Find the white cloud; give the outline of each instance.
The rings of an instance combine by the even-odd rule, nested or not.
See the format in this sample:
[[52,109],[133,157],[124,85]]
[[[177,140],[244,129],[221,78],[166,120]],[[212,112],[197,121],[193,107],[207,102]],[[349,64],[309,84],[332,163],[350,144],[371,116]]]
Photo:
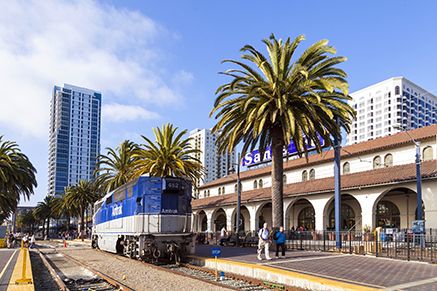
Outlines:
[[126,105],[115,103],[109,104],[104,104],[102,108],[102,116],[103,122],[122,122],[136,120],[141,119],[146,120],[155,119],[159,118],[159,114],[147,110],[140,106],[132,105]]
[[191,83],[194,79],[193,73],[182,70],[178,72],[177,72],[173,78],[173,83],[176,85],[186,85]]
[[[163,36],[172,36],[151,19],[137,12],[124,9],[118,10],[111,6],[88,0],[69,1],[65,0],[51,0],[35,1],[7,1],[0,10],[0,126],[8,129],[22,132],[22,134],[45,139],[47,135],[49,112],[49,104],[53,86],[68,83],[102,91],[104,102],[111,98],[114,103],[128,97],[133,98],[138,102],[163,106],[180,100],[181,96],[162,79],[158,72],[159,63],[164,57],[155,44]],[[137,110],[137,117],[152,116],[151,112]]]

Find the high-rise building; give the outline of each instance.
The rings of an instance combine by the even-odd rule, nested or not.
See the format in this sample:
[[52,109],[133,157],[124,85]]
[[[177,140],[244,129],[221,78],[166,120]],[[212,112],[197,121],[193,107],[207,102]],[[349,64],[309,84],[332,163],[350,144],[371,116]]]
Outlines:
[[66,186],[75,184],[81,180],[88,180],[93,179],[97,158],[100,152],[101,93],[88,89],[66,84],[62,87],[55,85],[51,102],[49,150],[49,176],[48,189],[49,195],[61,194]]
[[422,127],[437,123],[437,97],[419,86],[403,77],[394,77],[351,93],[353,98],[351,105],[355,108],[357,115],[352,125],[351,132],[347,138],[347,144],[353,144],[393,134],[399,132],[401,128],[408,129],[413,129]]
[[235,167],[234,165],[236,156],[235,154],[235,150],[231,153],[220,154],[218,150],[217,139],[217,135],[208,129],[195,129],[190,132],[191,146],[201,151],[195,154],[195,156],[203,165],[205,173],[201,180],[195,181],[193,187],[195,196],[199,195],[198,187],[206,183],[225,176],[229,174],[230,168]]

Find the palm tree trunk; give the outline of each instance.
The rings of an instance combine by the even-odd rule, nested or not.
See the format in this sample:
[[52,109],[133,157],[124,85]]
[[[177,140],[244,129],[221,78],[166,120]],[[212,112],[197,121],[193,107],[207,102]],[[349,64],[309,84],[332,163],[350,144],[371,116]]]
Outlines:
[[80,233],[81,231],[80,236],[82,241],[84,241],[84,228],[85,212],[83,208],[81,210],[81,222]]
[[49,238],[50,223],[50,217],[48,217],[47,220],[47,226],[46,230],[47,234],[47,238]]
[[283,153],[284,145],[281,128],[274,128],[272,131],[272,185],[271,189],[272,201],[272,226],[276,228],[283,225]]
[[45,219],[43,219],[43,224],[42,235],[44,239],[45,231]]
[[71,231],[70,230],[70,215],[67,215],[66,219],[67,217],[67,232]]

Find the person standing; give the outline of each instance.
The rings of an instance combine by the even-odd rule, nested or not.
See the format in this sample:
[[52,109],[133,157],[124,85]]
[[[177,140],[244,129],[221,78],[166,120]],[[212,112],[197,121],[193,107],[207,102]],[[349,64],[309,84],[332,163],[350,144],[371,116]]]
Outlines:
[[259,238],[258,247],[257,254],[258,252],[258,260],[262,260],[261,254],[264,247],[265,251],[265,256],[267,260],[271,260],[269,253],[270,239],[269,237],[270,233],[270,232],[268,228],[268,224],[266,223],[264,223],[263,228],[259,230],[258,234]]
[[227,232],[225,227],[223,226],[220,233],[220,245],[223,246],[224,246],[224,244],[226,240]]
[[23,247],[27,248],[29,247],[28,242],[28,234],[26,234],[22,237]]
[[280,258],[278,257],[279,253],[279,249],[281,249],[282,255],[281,257],[285,258],[285,248],[286,236],[284,232],[284,228],[282,225],[277,232],[275,232],[274,238],[276,245],[276,258]]
[[32,232],[32,235],[30,239],[30,248],[33,248],[35,245],[35,236]]

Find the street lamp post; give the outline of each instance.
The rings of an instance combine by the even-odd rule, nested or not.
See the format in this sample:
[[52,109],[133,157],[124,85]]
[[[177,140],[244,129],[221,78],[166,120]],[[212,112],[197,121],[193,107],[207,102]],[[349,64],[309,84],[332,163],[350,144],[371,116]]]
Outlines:
[[416,174],[416,179],[417,205],[417,220],[421,221],[422,220],[423,220],[422,197],[422,186],[421,165],[421,164],[420,142],[415,140],[403,126],[394,126],[394,128],[404,132],[408,135],[413,143],[414,143],[416,152],[415,154]]
[[233,162],[232,164],[232,172],[234,168],[233,167],[236,166],[237,168],[237,201],[236,220],[236,246],[239,246],[239,236],[241,212],[241,188],[240,173],[240,169],[241,155],[242,154],[238,153],[237,163]]
[[241,158],[240,153],[238,153],[237,172],[237,208],[236,227],[236,245],[238,248],[239,244],[239,233],[240,228],[241,208],[241,190],[240,171],[240,162]]
[[335,221],[335,227],[336,247],[339,251],[342,247],[341,232],[341,197],[340,162],[340,156],[341,144],[340,137],[335,135],[334,138],[334,199]]

